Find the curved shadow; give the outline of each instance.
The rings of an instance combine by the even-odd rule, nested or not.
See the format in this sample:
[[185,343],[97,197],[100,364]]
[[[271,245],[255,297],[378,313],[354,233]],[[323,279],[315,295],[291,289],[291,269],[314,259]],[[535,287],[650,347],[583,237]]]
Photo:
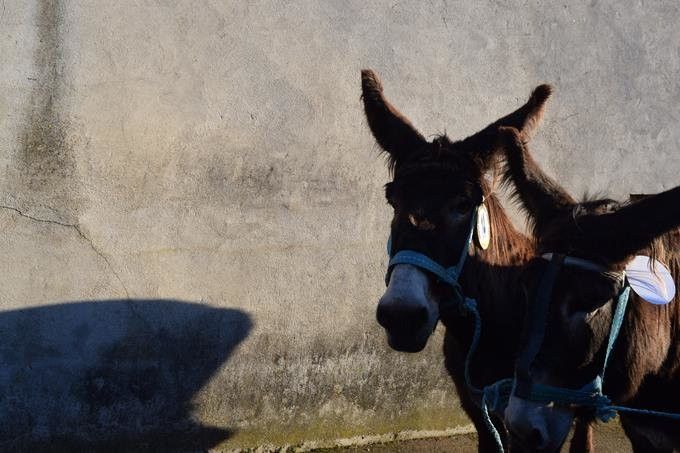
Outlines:
[[247,337],[252,327],[251,319],[245,312],[182,301],[158,300],[127,300],[83,301],[0,312],[0,450],[148,450],[207,449],[230,437],[231,430],[201,425],[192,418],[192,401],[209,379],[229,357],[237,345]]

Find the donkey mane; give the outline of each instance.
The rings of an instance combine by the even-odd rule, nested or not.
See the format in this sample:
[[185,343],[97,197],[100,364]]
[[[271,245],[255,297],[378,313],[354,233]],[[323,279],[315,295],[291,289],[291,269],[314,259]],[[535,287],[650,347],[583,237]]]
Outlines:
[[452,142],[446,134],[435,135],[431,143],[427,143],[419,147],[406,158],[391,153],[380,147],[379,153],[385,158],[390,177],[394,177],[404,172],[419,172],[425,170],[429,166],[433,168],[447,169],[472,175],[481,176],[480,168],[485,166],[481,158],[466,151],[463,146],[464,140]]
[[505,211],[496,195],[486,182],[482,182],[482,186],[485,199],[485,203],[489,211],[489,217],[491,229],[491,242],[488,250],[482,251],[476,247],[473,249],[475,253],[483,254],[483,257],[489,264],[496,265],[522,262],[527,260],[534,255],[534,240],[521,232],[517,229]]

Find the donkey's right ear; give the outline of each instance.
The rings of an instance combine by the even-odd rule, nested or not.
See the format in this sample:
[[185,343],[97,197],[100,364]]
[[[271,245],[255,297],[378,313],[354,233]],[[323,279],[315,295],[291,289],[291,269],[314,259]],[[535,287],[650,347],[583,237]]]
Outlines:
[[680,186],[664,192],[646,197],[621,208],[615,212],[597,215],[587,216],[579,221],[579,226],[592,243],[592,247],[597,247],[600,254],[613,262],[619,262],[647,247],[656,239],[667,232],[680,227]]
[[389,156],[392,165],[400,160],[407,159],[410,154],[419,151],[427,142],[424,138],[403,115],[384,98],[382,85],[377,75],[371,69],[361,70],[362,88],[362,97],[368,124],[376,140],[380,146]]

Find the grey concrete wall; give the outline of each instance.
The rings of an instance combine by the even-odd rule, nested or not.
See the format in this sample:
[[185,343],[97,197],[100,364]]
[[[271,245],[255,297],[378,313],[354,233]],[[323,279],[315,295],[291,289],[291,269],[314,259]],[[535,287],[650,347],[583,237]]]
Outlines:
[[520,103],[538,82],[553,82],[557,90],[534,148],[541,163],[576,193],[601,190],[622,198],[630,192],[654,192],[680,183],[679,28],[680,12],[676,1],[510,2],[388,2],[340,1],[252,2],[162,0],[98,2],[54,1],[0,2],[0,441],[4,447],[48,440],[156,442],[160,438],[202,446],[236,447],[299,442],[414,429],[442,429],[466,424],[440,360],[441,331],[421,354],[408,356],[389,351],[374,320],[374,305],[381,293],[389,213],[381,193],[388,176],[363,120],[359,96],[359,69],[370,66],[382,74],[388,95],[426,135],[445,131],[453,138],[468,135]]

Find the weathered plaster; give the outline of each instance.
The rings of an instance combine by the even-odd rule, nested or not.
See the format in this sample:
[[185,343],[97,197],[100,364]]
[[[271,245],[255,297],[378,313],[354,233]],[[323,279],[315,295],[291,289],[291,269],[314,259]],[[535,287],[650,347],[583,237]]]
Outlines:
[[[601,1],[559,4],[548,2],[426,2],[302,1],[279,3],[200,1],[0,2],[0,270],[1,384],[9,387],[12,405],[1,405],[2,442],[33,442],[52,438],[108,441],[106,428],[123,442],[154,442],[162,426],[198,433],[196,443],[230,448],[268,444],[281,445],[407,430],[452,428],[467,425],[442,365],[440,332],[420,355],[402,355],[388,350],[373,316],[381,292],[389,214],[381,188],[389,176],[364,122],[359,95],[359,69],[370,66],[381,74],[388,96],[427,135],[446,131],[453,139],[473,132],[522,102],[537,83],[552,82],[557,89],[533,148],[539,161],[573,192],[604,191],[615,197],[662,190],[678,183],[680,90],[674,76],[680,68],[677,2]],[[173,386],[180,378],[182,372],[190,385],[182,391]],[[49,383],[33,370],[49,370]],[[78,385],[95,373],[91,386]]]

